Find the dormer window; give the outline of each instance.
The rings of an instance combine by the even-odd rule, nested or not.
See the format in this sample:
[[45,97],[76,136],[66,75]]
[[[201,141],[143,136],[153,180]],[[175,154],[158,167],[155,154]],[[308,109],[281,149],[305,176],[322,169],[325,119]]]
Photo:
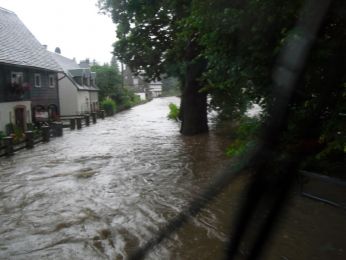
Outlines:
[[41,87],[42,86],[41,83],[41,75],[39,73],[35,73],[35,87]]
[[84,85],[89,86],[90,85],[89,82],[89,78],[88,77],[84,77],[83,80]]
[[49,75],[49,86],[50,88],[54,88],[55,86],[55,79],[54,75]]
[[74,80],[78,83],[76,84],[82,85],[82,77],[78,76],[74,77]]

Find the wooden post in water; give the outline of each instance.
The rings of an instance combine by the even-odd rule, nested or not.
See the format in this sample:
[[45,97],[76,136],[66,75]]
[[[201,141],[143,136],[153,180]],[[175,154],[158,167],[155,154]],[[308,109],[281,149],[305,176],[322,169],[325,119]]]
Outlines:
[[79,131],[82,127],[82,124],[81,117],[77,117],[79,118],[76,118],[77,128]]
[[75,119],[73,118],[71,119],[70,120],[70,128],[71,130],[75,130],[76,124]]
[[91,113],[93,124],[96,124],[97,120],[96,116],[96,112],[91,112]]
[[50,140],[50,127],[48,126],[43,126],[41,127],[42,133],[43,142],[49,142]]
[[86,114],[85,117],[85,125],[88,126],[90,125],[90,118],[89,114]]
[[9,136],[4,138],[5,150],[6,156],[12,156],[14,153],[13,141],[13,137]]
[[100,110],[100,115],[101,119],[104,119],[105,117],[105,111],[104,110]]
[[54,132],[54,136],[60,137],[63,136],[63,126],[62,122],[53,122],[52,124]]
[[31,131],[26,131],[25,134],[25,138],[26,148],[28,149],[32,149],[34,147],[34,143],[33,132]]

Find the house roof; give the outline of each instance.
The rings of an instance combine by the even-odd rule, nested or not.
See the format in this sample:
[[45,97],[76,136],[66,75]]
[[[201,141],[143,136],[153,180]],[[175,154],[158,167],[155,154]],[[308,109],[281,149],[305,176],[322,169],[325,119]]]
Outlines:
[[50,55],[44,46],[43,47],[34,36],[21,21],[15,13],[0,7],[0,63],[30,67],[56,71],[61,71],[60,67]]
[[55,61],[60,65],[64,72],[68,72],[70,70],[76,69],[80,69],[79,65],[77,64],[75,60],[65,57],[60,54],[54,52],[50,52],[50,53]]
[[73,78],[74,77],[85,77],[83,76],[89,77],[89,76],[94,79],[96,77],[94,72],[91,72],[89,68],[83,68],[79,65],[77,64],[75,60],[65,57],[60,54],[54,52],[50,52],[51,55],[55,60],[62,68],[65,73],[72,82],[77,88],[79,90],[85,90],[96,91],[100,90],[96,87],[92,86],[81,85],[76,82]]

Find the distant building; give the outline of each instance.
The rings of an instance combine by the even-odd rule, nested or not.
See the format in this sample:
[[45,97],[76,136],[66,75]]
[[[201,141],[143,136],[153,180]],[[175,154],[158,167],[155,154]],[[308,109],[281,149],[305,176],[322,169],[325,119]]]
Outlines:
[[162,94],[162,82],[160,81],[151,81],[149,84],[149,91],[152,97],[153,98],[160,97]]
[[57,79],[57,73],[62,70],[46,49],[44,45],[43,47],[20,20],[15,13],[0,7],[0,131],[6,131],[10,125],[26,130],[28,123],[43,120],[54,120],[60,112],[59,107]]
[[162,84],[160,81],[156,81],[146,82],[142,76],[133,74],[128,66],[127,65],[123,73],[124,81],[124,86],[131,90],[136,94],[141,97],[142,101],[143,100],[145,96],[145,99],[149,99],[161,96],[162,94]]
[[53,53],[52,51],[51,55],[62,68],[63,72],[59,73],[59,95],[60,99],[61,115],[78,115],[91,112],[95,112],[99,110],[98,89],[95,82],[96,78],[96,73],[90,71],[89,60],[83,61],[78,65],[75,60],[67,58],[58,53]]

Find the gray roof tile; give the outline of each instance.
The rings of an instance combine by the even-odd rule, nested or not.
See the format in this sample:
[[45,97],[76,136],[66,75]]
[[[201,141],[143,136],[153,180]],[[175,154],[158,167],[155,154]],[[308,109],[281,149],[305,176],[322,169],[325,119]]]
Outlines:
[[79,90],[86,90],[97,91],[99,90],[97,86],[96,87],[83,85],[79,85],[74,79],[73,81],[73,77],[78,76],[88,76],[90,75],[94,80],[96,76],[96,73],[92,72],[91,72],[89,68],[83,68],[79,65],[76,62],[76,61],[65,57],[60,54],[54,52],[50,52],[51,55],[55,60],[62,68],[65,73],[73,83]]
[[0,7],[0,63],[10,64],[24,66],[39,68],[56,71],[61,71],[60,67],[50,55],[46,49],[38,41],[20,20],[15,13]]

